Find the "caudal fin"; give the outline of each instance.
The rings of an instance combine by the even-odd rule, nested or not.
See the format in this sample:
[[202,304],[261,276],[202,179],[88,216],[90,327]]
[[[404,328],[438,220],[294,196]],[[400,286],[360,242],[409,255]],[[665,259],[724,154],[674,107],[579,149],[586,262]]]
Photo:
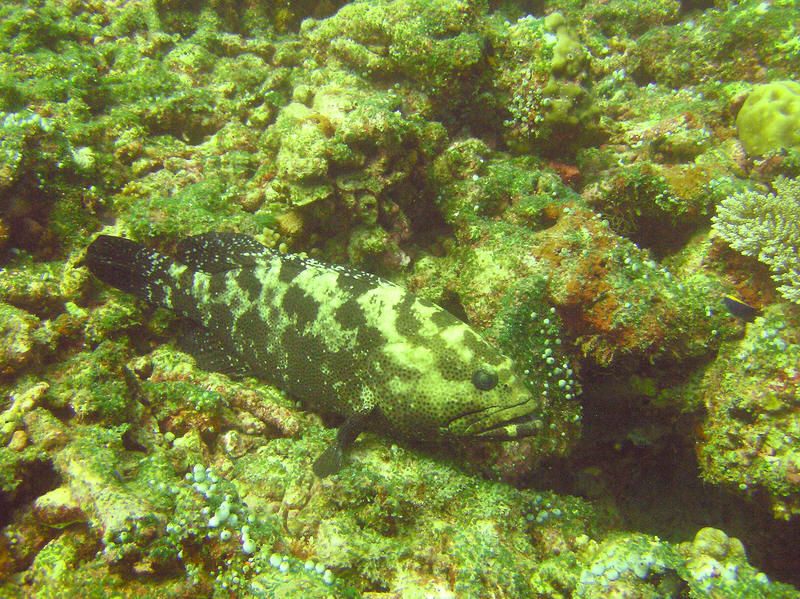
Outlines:
[[84,263],[95,276],[103,282],[154,304],[171,308],[169,290],[173,283],[173,278],[168,271],[174,262],[170,257],[163,255],[129,239],[104,235],[100,235],[88,247]]

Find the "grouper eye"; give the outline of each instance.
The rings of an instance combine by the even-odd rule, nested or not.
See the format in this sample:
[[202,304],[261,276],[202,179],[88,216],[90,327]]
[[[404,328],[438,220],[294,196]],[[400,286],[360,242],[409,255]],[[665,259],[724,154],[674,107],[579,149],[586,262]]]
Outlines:
[[477,389],[486,391],[490,390],[496,386],[498,382],[498,377],[495,372],[482,368],[475,371],[472,376],[472,382]]

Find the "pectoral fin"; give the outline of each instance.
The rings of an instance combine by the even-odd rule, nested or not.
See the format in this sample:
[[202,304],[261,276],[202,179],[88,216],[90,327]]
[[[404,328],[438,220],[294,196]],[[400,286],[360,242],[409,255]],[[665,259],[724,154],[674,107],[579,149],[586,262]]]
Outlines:
[[373,407],[355,413],[348,417],[338,430],[336,438],[315,461],[312,468],[315,475],[321,478],[337,473],[344,464],[345,455],[347,451],[364,428],[366,423],[374,411]]

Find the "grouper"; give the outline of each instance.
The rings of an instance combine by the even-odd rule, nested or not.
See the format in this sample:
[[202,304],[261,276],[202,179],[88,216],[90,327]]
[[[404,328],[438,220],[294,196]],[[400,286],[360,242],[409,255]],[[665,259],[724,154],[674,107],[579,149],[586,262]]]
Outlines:
[[174,259],[125,238],[100,235],[89,245],[84,264],[102,282],[184,316],[195,328],[184,345],[205,369],[255,377],[278,387],[316,411],[341,415],[344,419],[333,442],[314,462],[313,471],[322,478],[340,470],[347,450],[362,430],[371,429],[391,437],[412,440],[478,439],[505,440],[533,435],[539,431],[541,403],[527,388],[510,358],[503,355],[469,326],[434,303],[375,275],[294,255],[275,252],[247,236],[234,233],[204,233],[180,241]]

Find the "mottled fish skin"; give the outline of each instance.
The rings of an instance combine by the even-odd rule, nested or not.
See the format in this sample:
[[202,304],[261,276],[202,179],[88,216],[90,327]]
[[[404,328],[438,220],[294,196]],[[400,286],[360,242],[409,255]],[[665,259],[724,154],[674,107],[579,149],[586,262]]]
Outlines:
[[[223,351],[248,366],[248,372],[279,387],[318,410],[362,419],[396,437],[426,440],[459,437],[510,439],[536,434],[540,403],[525,387],[511,362],[467,325],[437,305],[379,277],[344,267],[274,252],[242,234],[210,233],[187,238],[179,246],[175,260],[123,238],[99,236],[87,250],[86,265],[102,281],[176,312],[202,326]],[[342,451],[363,426],[361,421],[352,421],[348,434],[341,434]]]

